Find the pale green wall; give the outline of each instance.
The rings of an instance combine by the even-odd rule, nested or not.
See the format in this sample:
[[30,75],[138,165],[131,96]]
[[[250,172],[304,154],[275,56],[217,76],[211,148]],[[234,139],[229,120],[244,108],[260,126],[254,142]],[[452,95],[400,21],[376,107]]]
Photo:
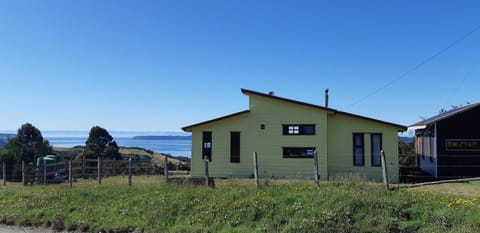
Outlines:
[[[192,129],[192,176],[197,177],[204,175],[204,165],[201,154],[202,150],[202,131],[212,131],[212,161],[209,165],[209,172],[211,177],[249,177],[253,172],[253,164],[252,155],[254,151],[258,152],[259,173],[261,177],[293,178],[298,177],[313,177],[313,158],[282,158],[282,147],[316,147],[319,157],[319,167],[321,179],[349,173],[357,173],[372,179],[381,179],[381,168],[370,166],[370,137],[368,133],[382,133],[383,146],[386,152],[388,164],[396,164],[388,168],[392,182],[398,182],[398,173],[397,128],[392,126],[341,114],[334,114],[328,111],[293,103],[256,95],[250,95],[250,112],[197,126]],[[365,167],[353,167],[352,132],[365,133]],[[282,129],[282,124],[316,124],[316,136],[283,136]],[[241,132],[241,149],[240,163],[230,163],[230,134],[233,130]],[[265,124],[265,130],[260,129],[260,124]]]
[[[374,180],[382,180],[382,172],[381,167],[371,166],[371,144],[370,133],[382,133],[382,145],[385,152],[389,177],[390,181],[394,183],[398,183],[398,128],[388,125],[363,119],[342,114],[333,114],[328,117],[329,128],[328,129],[328,158],[329,176],[359,175],[366,178]],[[364,142],[365,162],[364,166],[353,166],[353,133],[364,133]]]
[[[250,98],[250,106],[251,114],[258,120],[266,125],[266,131],[264,136],[255,142],[259,153],[259,164],[267,164],[260,167],[259,172],[267,176],[286,176],[290,177],[301,176],[306,176],[313,177],[313,159],[305,158],[283,158],[282,151],[282,147],[315,147],[319,156],[319,160],[320,174],[321,178],[327,178],[328,170],[326,157],[327,149],[327,113],[307,106],[281,101],[275,99],[252,95]],[[283,124],[316,124],[316,135],[312,136],[305,135],[299,136],[283,136]]]
[[[247,167],[247,158],[245,153],[248,151],[248,143],[253,136],[248,136],[244,131],[249,128],[249,114],[247,113],[210,124],[204,125],[194,129],[192,133],[192,176],[204,176],[204,165],[201,154],[202,152],[202,131],[212,131],[212,161],[209,165],[209,174],[213,177],[244,177],[250,174],[251,167]],[[241,142],[240,147],[241,154],[240,159],[241,163],[230,163],[230,131],[237,131],[241,132]]]
[[[309,107],[271,99],[260,96],[250,96],[250,112],[240,115],[203,125],[194,128],[192,136],[192,176],[204,176],[204,165],[200,155],[202,150],[202,131],[212,131],[212,161],[209,165],[209,172],[212,177],[247,177],[253,174],[253,151],[258,153],[259,174],[263,177],[313,177],[313,158],[282,158],[282,147],[316,147],[319,155],[320,177],[326,179],[327,175],[326,147],[326,112],[319,111]],[[316,124],[316,136],[283,136],[282,129],[282,124]],[[241,131],[241,155],[239,164],[230,163],[230,131]],[[265,130],[260,129],[260,124],[265,124]]]

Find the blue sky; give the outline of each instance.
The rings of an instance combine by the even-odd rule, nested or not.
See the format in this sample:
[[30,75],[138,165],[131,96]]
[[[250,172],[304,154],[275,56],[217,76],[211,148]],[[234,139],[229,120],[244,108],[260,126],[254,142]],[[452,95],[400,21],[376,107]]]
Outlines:
[[[261,1],[203,1],[199,0],[181,1],[123,1],[119,0],[45,1],[1,0],[0,6],[0,131],[15,130],[23,123],[30,122],[42,130],[87,130],[96,124],[111,130],[134,131],[180,131],[183,126],[248,109],[248,98],[240,93],[240,87],[262,92],[275,91],[278,96],[321,105],[325,88],[330,88],[330,106],[340,110],[406,125],[436,114],[441,109],[456,105],[480,101],[480,31],[476,31],[462,40],[457,41],[480,25],[479,1]],[[445,48],[449,48],[406,76],[402,75]]]

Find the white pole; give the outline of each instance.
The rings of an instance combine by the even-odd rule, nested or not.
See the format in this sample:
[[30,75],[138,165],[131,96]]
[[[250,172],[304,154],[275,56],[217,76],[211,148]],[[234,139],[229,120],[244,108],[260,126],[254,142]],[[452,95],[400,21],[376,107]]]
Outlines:
[[316,150],[314,153],[314,179],[317,186],[319,186],[320,182],[319,179],[319,175],[318,158],[318,154]]

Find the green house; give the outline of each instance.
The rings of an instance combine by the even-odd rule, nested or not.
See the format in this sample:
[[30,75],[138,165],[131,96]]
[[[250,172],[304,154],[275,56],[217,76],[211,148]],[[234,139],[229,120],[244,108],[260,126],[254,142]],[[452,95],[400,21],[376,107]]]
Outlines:
[[383,148],[385,152],[390,182],[398,183],[398,132],[407,130],[405,126],[340,111],[328,107],[328,91],[326,97],[326,107],[275,96],[273,93],[266,94],[244,89],[240,91],[249,97],[249,109],[244,111],[184,127],[183,131],[192,132],[192,150],[191,171],[192,177],[200,177],[205,175],[205,165],[204,160],[209,159],[209,176],[220,178],[240,178],[251,177],[253,173],[253,153],[257,152],[259,176],[273,178],[314,178],[314,152],[318,154],[319,174],[322,180],[338,176],[359,176],[371,180],[381,180],[382,176],[380,152]]

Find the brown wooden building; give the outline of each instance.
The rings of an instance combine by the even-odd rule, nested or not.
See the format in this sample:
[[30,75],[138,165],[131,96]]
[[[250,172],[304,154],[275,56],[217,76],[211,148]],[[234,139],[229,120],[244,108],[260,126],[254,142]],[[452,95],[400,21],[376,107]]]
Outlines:
[[415,130],[415,146],[417,165],[424,171],[437,178],[451,178],[480,176],[480,102],[477,103],[455,108],[451,110],[442,112],[438,115],[412,125],[408,128]]

